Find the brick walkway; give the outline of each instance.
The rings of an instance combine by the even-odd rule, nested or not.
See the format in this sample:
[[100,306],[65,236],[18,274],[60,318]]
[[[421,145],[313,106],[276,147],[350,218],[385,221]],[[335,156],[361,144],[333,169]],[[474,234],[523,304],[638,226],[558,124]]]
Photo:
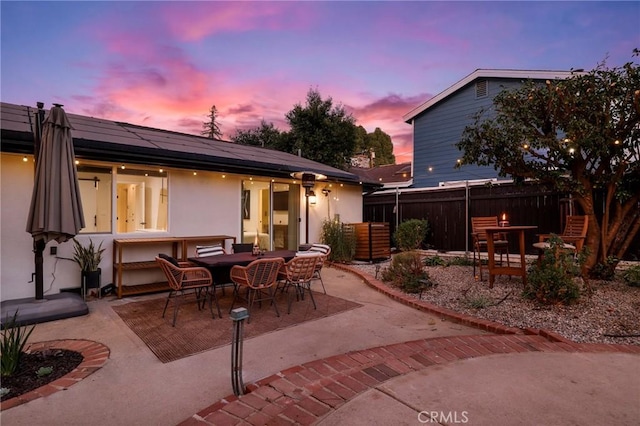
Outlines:
[[482,320],[416,300],[386,286],[369,275],[343,265],[332,266],[357,274],[370,286],[400,302],[456,322],[486,330],[496,334],[425,339],[351,352],[295,366],[246,386],[247,394],[239,397],[232,395],[215,403],[182,422],[182,426],[207,424],[224,425],[250,424],[255,425],[308,425],[313,424],[357,396],[393,378],[440,364],[489,355],[528,352],[623,352],[640,354],[640,347],[627,345],[597,344],[580,344],[572,342],[556,334],[541,330],[511,328],[486,320]]
[[109,348],[97,342],[86,340],[55,340],[53,341],[40,342],[29,345],[27,350],[34,351],[50,349],[62,349],[79,352],[83,357],[82,362],[73,370],[66,375],[48,384],[19,396],[14,398],[0,402],[0,411],[8,409],[41,397],[47,396],[59,391],[64,390],[87,377],[96,371],[104,365],[109,357],[110,353]]

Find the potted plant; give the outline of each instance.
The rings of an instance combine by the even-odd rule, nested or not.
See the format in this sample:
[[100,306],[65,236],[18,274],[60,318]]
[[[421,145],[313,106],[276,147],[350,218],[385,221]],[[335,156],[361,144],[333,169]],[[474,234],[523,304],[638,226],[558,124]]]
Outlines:
[[102,242],[96,247],[91,239],[89,239],[89,245],[83,246],[77,239],[73,238],[74,246],[74,261],[80,266],[81,272],[81,285],[83,292],[90,288],[100,288],[101,272],[99,265],[101,261],[103,252],[107,249],[102,248]]

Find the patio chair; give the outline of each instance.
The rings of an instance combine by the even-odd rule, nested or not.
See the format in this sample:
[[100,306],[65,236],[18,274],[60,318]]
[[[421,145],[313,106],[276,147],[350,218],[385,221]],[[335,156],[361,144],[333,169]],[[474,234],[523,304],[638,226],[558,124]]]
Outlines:
[[253,248],[253,244],[251,243],[233,243],[232,245],[233,253],[250,252],[252,252]]
[[[282,290],[288,292],[289,288],[293,287],[295,292],[296,298],[303,300],[305,291],[308,291],[315,310],[317,307],[310,286],[315,273],[317,264],[322,261],[322,255],[318,252],[307,255],[294,257],[281,268],[277,279],[283,283]],[[288,314],[291,310],[292,295],[288,293]]]
[[154,259],[160,266],[166,277],[171,289],[166,301],[162,316],[164,318],[168,306],[171,299],[174,299],[174,310],[172,326],[175,326],[180,305],[188,293],[192,291],[196,296],[199,311],[201,307],[200,301],[207,302],[209,302],[209,309],[213,319],[215,315],[212,309],[212,300],[214,300],[217,308],[219,317],[221,318],[221,314],[216,294],[214,290],[212,277],[210,272],[207,268],[195,266],[189,262],[179,262],[171,256],[161,254]]
[[[565,226],[563,233],[557,236],[564,242],[563,249],[570,250],[577,254],[582,251],[588,230],[588,220],[587,216],[567,216]],[[539,242],[532,245],[542,253],[551,246],[547,240],[550,238],[551,234],[539,234]]]
[[321,274],[322,268],[327,261],[331,252],[331,248],[329,245],[314,243],[305,251],[300,251],[296,253],[296,256],[302,256],[316,254],[316,253],[321,255],[320,259],[316,265],[314,273],[313,279],[320,280],[323,290],[324,294],[327,294]]
[[[234,299],[230,308],[230,313],[233,309],[237,299],[243,299],[247,302],[249,314],[248,322],[251,321],[250,311],[255,301],[260,303],[265,300],[270,300],[279,318],[279,313],[275,299],[275,285],[277,284],[278,272],[285,262],[283,258],[265,258],[256,260],[245,266],[234,265],[231,269],[230,277],[236,286],[234,293]],[[243,298],[240,294],[243,289],[246,291],[246,297]]]
[[[474,254],[473,263],[473,270],[474,278],[476,275],[476,256],[477,254],[480,280],[482,282],[482,261],[480,255],[481,252],[487,250],[487,237],[486,232],[482,230],[482,228],[498,226],[498,216],[490,216],[488,217],[472,217],[471,219]],[[506,254],[507,261],[507,265],[510,266],[508,244],[506,233],[499,233],[494,235],[498,238],[493,240],[495,252],[500,253],[500,263],[502,264],[503,258],[503,254]]]

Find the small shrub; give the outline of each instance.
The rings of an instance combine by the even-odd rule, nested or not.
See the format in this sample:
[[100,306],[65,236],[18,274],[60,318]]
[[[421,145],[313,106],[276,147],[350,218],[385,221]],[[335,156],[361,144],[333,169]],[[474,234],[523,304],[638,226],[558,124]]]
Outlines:
[[443,259],[437,255],[429,257],[425,257],[425,258],[423,262],[425,266],[443,266],[446,264],[444,260],[445,259]]
[[323,243],[328,245],[332,248],[329,257],[330,260],[336,262],[343,262],[347,263],[353,260],[355,255],[356,243],[355,235],[352,228],[343,224],[338,221],[330,221],[328,220],[323,222],[321,234],[321,239]]
[[563,242],[558,236],[552,236],[549,241],[550,247],[544,251],[544,255],[539,264],[534,264],[530,269],[528,274],[527,285],[524,291],[524,296],[531,299],[535,299],[541,303],[546,304],[563,304],[567,305],[577,301],[580,296],[580,289],[574,278],[580,274],[580,264],[575,262],[572,254],[563,248]]
[[625,282],[630,286],[636,287],[640,287],[640,265],[634,265],[623,272],[622,276]]
[[35,327],[35,325],[30,328],[17,326],[17,318],[18,312],[16,311],[11,321],[7,315],[0,343],[0,372],[1,376],[9,376],[15,372],[18,367],[20,359],[27,341]]
[[395,255],[389,267],[383,271],[382,277],[383,281],[388,282],[404,291],[408,293],[419,293],[428,288],[434,286],[427,272],[423,269],[423,265],[420,258],[420,254],[414,251],[400,253]]
[[400,224],[394,234],[394,238],[399,249],[403,251],[408,251],[421,248],[423,242],[426,237],[429,230],[429,225],[427,220],[411,219]]
[[39,377],[47,376],[51,374],[53,371],[53,367],[49,366],[47,367],[41,367],[36,371],[36,375]]
[[448,266],[473,266],[474,263],[472,258],[467,257],[463,257],[457,256],[448,260],[447,265]]
[[465,302],[467,306],[473,309],[482,309],[486,308],[492,304],[493,302],[489,297],[482,295],[472,297],[468,298]]
[[595,279],[610,281],[615,279],[615,268],[619,262],[618,258],[610,256],[602,263],[596,263],[590,271],[590,276]]

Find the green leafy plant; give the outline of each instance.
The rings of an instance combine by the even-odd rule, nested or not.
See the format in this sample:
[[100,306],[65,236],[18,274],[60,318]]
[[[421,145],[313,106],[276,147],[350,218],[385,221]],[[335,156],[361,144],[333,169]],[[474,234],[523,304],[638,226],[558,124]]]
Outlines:
[[49,366],[50,367],[41,367],[36,371],[36,375],[39,377],[41,377],[49,375],[53,372],[53,367]]
[[539,260],[539,264],[535,264],[530,268],[526,286],[524,292],[524,296],[538,301],[544,304],[563,304],[567,305],[576,302],[580,296],[580,289],[574,278],[580,274],[581,262],[584,257],[580,256],[575,260],[571,252],[563,248],[564,243],[558,236],[552,235],[549,241],[549,248],[545,250],[543,257]]
[[352,261],[355,255],[356,243],[355,234],[353,228],[338,221],[330,221],[328,220],[323,222],[321,234],[321,241],[331,247],[331,252],[329,256],[329,260],[336,262],[343,262],[347,263]]
[[97,271],[100,263],[102,259],[102,255],[106,249],[102,247],[102,242],[96,247],[91,239],[89,239],[89,246],[84,246],[75,238],[73,238],[74,248],[74,254],[73,259],[80,267],[82,271]]
[[468,257],[461,256],[457,256],[452,258],[447,261],[447,266],[473,266],[473,259],[472,259]]
[[429,256],[425,257],[423,262],[425,266],[445,266],[446,262],[442,258],[437,255],[433,256]]
[[619,259],[613,256],[608,256],[604,262],[596,263],[589,273],[592,278],[610,281],[615,279],[615,268],[619,262]]
[[435,283],[431,280],[427,271],[423,269],[423,264],[420,257],[420,254],[414,251],[400,253],[394,256],[390,266],[383,271],[382,277],[383,281],[388,282],[408,293],[419,293],[435,285]]
[[408,251],[421,248],[422,244],[428,233],[429,229],[429,224],[427,220],[411,219],[401,223],[395,231],[394,236],[395,241],[398,248],[403,251]]
[[622,276],[625,282],[630,286],[636,287],[640,287],[640,265],[636,265],[629,268],[622,273]]
[[0,344],[0,374],[3,376],[8,376],[14,373],[18,367],[22,353],[27,341],[34,329],[35,325],[28,329],[17,325],[17,317],[18,313],[17,310],[10,321],[7,314]]
[[483,309],[493,304],[493,301],[489,297],[482,295],[478,295],[473,297],[468,298],[465,302],[467,306],[473,309]]

